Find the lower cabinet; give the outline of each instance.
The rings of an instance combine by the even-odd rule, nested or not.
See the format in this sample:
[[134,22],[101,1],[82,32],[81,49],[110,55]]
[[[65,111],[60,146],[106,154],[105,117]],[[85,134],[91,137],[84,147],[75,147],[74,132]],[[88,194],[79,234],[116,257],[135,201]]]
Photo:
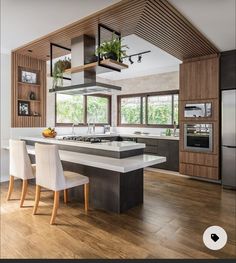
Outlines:
[[165,156],[168,160],[164,163],[152,166],[152,167],[156,168],[169,170],[174,171],[179,171],[179,142],[178,140],[158,139],[138,138],[137,137],[137,142],[140,143],[144,143],[146,144],[146,148],[144,149],[144,153],[162,156]]

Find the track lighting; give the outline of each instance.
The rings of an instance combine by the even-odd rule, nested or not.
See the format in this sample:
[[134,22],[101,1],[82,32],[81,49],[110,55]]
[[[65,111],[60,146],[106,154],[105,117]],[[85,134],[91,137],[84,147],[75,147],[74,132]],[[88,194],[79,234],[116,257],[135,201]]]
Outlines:
[[135,62],[134,61],[133,62],[132,57],[138,56],[137,62],[140,63],[142,62],[142,55],[147,53],[152,52],[150,50],[148,51],[146,51],[134,54],[129,55],[122,58],[122,59],[127,58],[128,58],[131,65]]
[[140,63],[141,63],[142,57],[142,55],[138,55],[138,59],[137,62]]

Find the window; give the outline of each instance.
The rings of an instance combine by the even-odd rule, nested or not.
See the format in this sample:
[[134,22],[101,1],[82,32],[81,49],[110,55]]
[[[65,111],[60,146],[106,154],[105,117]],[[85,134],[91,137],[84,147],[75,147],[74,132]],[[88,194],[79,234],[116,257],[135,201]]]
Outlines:
[[83,123],[84,121],[84,96],[80,95],[71,95],[57,94],[56,97],[56,122],[59,123]]
[[145,127],[149,126],[162,127],[172,127],[175,121],[178,125],[178,91],[171,91],[169,92],[163,92],[146,94],[142,94],[118,96],[118,104],[119,112],[118,121],[118,125],[131,126],[141,126]]
[[72,95],[56,94],[56,125],[70,125],[73,123],[77,124],[78,123],[83,125],[87,125],[87,123],[104,124],[110,124],[111,116],[110,117],[111,112],[110,108],[111,106],[111,97],[108,95]]
[[124,124],[141,124],[141,97],[130,97],[128,98],[122,98],[121,103],[121,123]]
[[108,106],[109,104],[109,98],[107,97],[88,96],[87,96],[87,122],[90,123],[104,124],[109,123],[109,112],[110,110]]

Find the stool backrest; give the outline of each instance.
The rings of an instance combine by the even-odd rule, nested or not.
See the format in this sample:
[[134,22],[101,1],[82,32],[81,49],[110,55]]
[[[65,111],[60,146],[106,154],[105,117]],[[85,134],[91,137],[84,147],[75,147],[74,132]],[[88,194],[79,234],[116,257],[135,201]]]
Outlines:
[[9,139],[10,157],[10,175],[14,176],[15,177],[20,178],[24,180],[34,178],[34,176],[29,156],[27,152],[26,145],[25,141]]
[[66,185],[62,166],[59,154],[58,148],[56,145],[42,144],[36,143],[35,146],[36,168],[36,184],[51,190],[56,191],[62,190],[65,189],[65,185]]

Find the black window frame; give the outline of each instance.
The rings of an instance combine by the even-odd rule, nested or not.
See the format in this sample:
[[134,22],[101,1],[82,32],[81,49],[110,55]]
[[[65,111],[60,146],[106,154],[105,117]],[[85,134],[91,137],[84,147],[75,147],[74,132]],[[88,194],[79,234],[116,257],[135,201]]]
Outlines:
[[[117,126],[120,127],[134,127],[163,128],[174,128],[174,95],[179,95],[179,90],[171,90],[169,91],[152,92],[146,93],[128,94],[122,95],[118,95],[117,98]],[[171,118],[172,120],[172,124],[148,124],[148,97],[153,96],[164,96],[167,95],[171,95],[172,97],[172,114]],[[122,124],[121,121],[121,102],[122,98],[131,98],[133,97],[140,97],[141,99],[140,106],[140,124]],[[145,123],[143,123],[143,112],[145,112]],[[144,110],[143,101],[143,97],[145,100],[145,111],[142,110]],[[179,113],[178,116],[178,122],[177,127],[179,127]]]

